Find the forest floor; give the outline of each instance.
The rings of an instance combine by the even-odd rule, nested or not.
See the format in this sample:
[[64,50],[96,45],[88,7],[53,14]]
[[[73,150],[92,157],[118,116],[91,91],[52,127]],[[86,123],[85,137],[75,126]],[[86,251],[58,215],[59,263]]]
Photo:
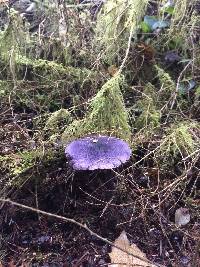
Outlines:
[[[0,115],[0,161],[1,165],[0,174],[1,178],[0,229],[0,265],[11,267],[19,266],[70,267],[88,267],[109,266],[111,261],[109,254],[112,249],[111,245],[93,235],[88,231],[73,223],[67,222],[63,217],[73,219],[102,237],[112,242],[125,230],[130,241],[138,246],[147,256],[150,261],[169,267],[200,267],[200,198],[199,155],[188,163],[175,162],[173,168],[163,169],[153,162],[153,151],[159,137],[155,134],[153,141],[147,141],[135,147],[130,161],[121,168],[107,171],[75,171],[71,169],[64,155],[64,148],[57,142],[51,143],[45,142],[47,133],[43,132],[45,114],[61,108],[70,108],[75,105],[74,96],[76,91],[77,83],[73,83],[74,89],[67,94],[63,85],[63,91],[56,90],[52,92],[50,86],[59,87],[61,81],[57,79],[54,85],[51,81],[46,85],[38,86],[38,80],[26,79],[26,75],[31,75],[28,70],[17,86],[10,76],[7,82],[15,88],[16,92],[11,91],[7,95],[0,85],[1,108]],[[175,225],[175,212],[182,207],[187,208],[191,217],[190,221],[182,227]],[[92,90],[87,94],[85,90],[78,105],[84,108],[75,111],[77,116],[85,112],[85,104],[93,94]],[[33,165],[26,151],[37,151],[38,147],[43,149],[43,158],[37,158]],[[49,148],[58,154],[58,157],[48,159],[45,153]],[[96,82],[96,87],[108,78],[108,70]],[[4,66],[0,64],[1,70],[1,81],[4,80],[5,68],[11,69],[11,65]],[[15,205],[15,203],[38,209],[38,212]],[[188,93],[186,97],[190,104],[195,96]],[[183,69],[171,64],[170,68],[180,72]],[[27,167],[23,165],[23,161],[26,156]],[[40,72],[32,75],[38,79]],[[49,213],[44,216],[39,210]],[[2,198],[11,199],[3,203]],[[199,122],[195,112],[194,120]],[[9,168],[16,173],[10,174]],[[174,116],[180,111],[174,110]],[[137,95],[133,91],[131,97]],[[55,218],[55,214],[63,218]],[[23,81],[28,82],[24,87]],[[151,62],[145,65],[151,66]]]

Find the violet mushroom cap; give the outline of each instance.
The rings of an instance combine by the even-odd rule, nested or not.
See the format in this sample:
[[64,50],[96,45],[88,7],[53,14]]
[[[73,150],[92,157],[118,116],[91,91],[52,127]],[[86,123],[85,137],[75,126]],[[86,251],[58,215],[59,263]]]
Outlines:
[[66,147],[65,152],[67,158],[69,158],[69,161],[72,166],[74,170],[82,170],[113,169],[118,167],[130,159],[131,155],[131,150],[128,144],[124,141],[120,139],[115,137],[105,136],[90,136],[73,141]]

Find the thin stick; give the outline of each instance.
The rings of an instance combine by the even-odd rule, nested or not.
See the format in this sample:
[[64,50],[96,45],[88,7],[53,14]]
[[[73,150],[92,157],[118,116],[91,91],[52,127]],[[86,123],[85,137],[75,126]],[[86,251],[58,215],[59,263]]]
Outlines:
[[126,61],[127,60],[131,45],[132,36],[135,28],[135,24],[133,23],[131,27],[130,33],[129,36],[128,44],[125,56],[121,65],[117,74],[121,74],[122,71],[125,65]]

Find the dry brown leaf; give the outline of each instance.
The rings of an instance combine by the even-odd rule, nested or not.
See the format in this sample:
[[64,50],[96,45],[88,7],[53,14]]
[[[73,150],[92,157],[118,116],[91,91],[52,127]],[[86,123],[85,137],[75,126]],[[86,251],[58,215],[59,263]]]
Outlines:
[[112,247],[112,251],[109,255],[111,259],[111,267],[134,267],[138,266],[145,267],[156,267],[156,265],[147,262],[148,260],[143,252],[134,244],[130,245],[130,243],[128,239],[125,231],[123,231],[120,235],[114,242],[115,245],[140,258],[142,259],[139,259],[122,251],[115,247]]

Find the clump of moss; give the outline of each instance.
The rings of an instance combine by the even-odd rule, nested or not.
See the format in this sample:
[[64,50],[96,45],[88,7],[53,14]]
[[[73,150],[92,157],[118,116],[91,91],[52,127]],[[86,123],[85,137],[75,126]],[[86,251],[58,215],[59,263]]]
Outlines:
[[157,76],[159,80],[161,88],[160,91],[159,96],[161,101],[163,96],[167,96],[164,98],[168,98],[175,89],[176,88],[176,84],[175,83],[167,72],[163,69],[157,65],[155,65],[155,68],[157,72]]
[[199,146],[199,141],[196,136],[194,132],[199,132],[200,128],[199,127],[196,123],[188,121],[183,121],[185,122],[180,122],[172,125],[167,131],[166,134],[161,141],[161,145],[159,149],[159,150],[156,151],[155,156],[160,160],[164,166],[164,163],[168,164],[166,165],[171,165],[179,159],[182,159],[186,157],[191,155]]
[[90,70],[86,68],[77,68],[69,66],[65,67],[63,64],[41,59],[35,60],[18,54],[16,58],[16,61],[19,66],[21,66],[21,69],[27,69],[28,68],[31,72],[33,76],[34,80],[38,80],[47,84],[49,80],[49,82],[67,78],[68,77],[77,81],[80,82],[84,83],[85,80],[90,78],[91,79],[96,78],[97,74],[97,73]]
[[[4,186],[3,184],[4,191],[6,187],[14,186],[15,185],[20,186],[23,182],[24,181],[28,179],[26,175],[25,176],[26,172],[33,168],[38,162],[39,157],[41,159],[42,152],[37,150],[32,150],[34,151],[26,151],[8,155],[2,156],[0,158],[0,170],[3,174],[4,180]],[[21,179],[23,175],[24,175],[24,179]]]
[[156,104],[156,92],[154,86],[150,83],[149,83],[145,86],[143,94],[143,98],[136,103],[137,109],[140,110],[141,114],[136,118],[135,122],[135,126],[137,130],[143,129],[145,131],[152,132],[153,129],[160,126],[160,111],[157,109]]
[[5,80],[0,80],[0,96],[3,97],[7,95],[10,91],[11,86],[9,82]]
[[62,134],[61,138],[62,142],[64,145],[68,142],[74,139],[79,138],[83,136],[89,134],[93,134],[91,133],[90,133],[87,127],[86,119],[75,120],[68,126],[67,126],[65,130]]
[[[190,58],[191,56],[195,58],[194,53],[194,48],[192,54],[190,53],[191,49],[191,43],[194,47],[199,45],[195,45],[196,42],[193,43],[192,39],[192,35],[195,36],[199,23],[199,15],[197,11],[196,13],[195,7],[198,1],[194,0],[189,1],[187,0],[175,0],[174,3],[174,7],[171,7],[171,12],[170,23],[169,27],[166,31],[165,34],[161,34],[156,41],[158,50],[171,50],[178,49],[181,53],[184,58]],[[161,7],[162,16],[164,10]]]
[[8,76],[12,75],[11,76],[13,80],[17,80],[17,71],[16,56],[19,54],[25,55],[26,54],[29,43],[29,35],[26,26],[23,22],[21,17],[18,12],[12,10],[9,15],[9,23],[7,27],[4,31],[0,36],[0,57],[2,61],[9,65],[8,72]]
[[108,80],[102,87],[100,91],[97,94],[92,100],[90,104],[90,111],[88,115],[86,120],[88,129],[93,132],[102,132],[106,131],[111,134],[118,136],[125,139],[129,139],[131,134],[130,128],[128,120],[128,114],[124,102],[120,87],[123,86],[124,82],[123,77],[119,75],[117,75]]
[[9,15],[9,23],[7,27],[2,33],[0,37],[1,37],[0,49],[1,53],[1,57],[8,59],[10,55],[11,52],[14,52],[16,54],[18,53],[25,54],[26,50],[26,44],[29,40],[29,36],[27,30],[26,25],[23,24],[22,18],[17,11],[13,10],[12,9]]
[[57,133],[61,133],[64,127],[72,122],[72,117],[70,112],[66,109],[61,109],[57,111],[52,113],[48,119],[45,125],[44,130],[48,132],[48,135],[56,134]]
[[11,175],[18,175],[24,172],[35,165],[37,161],[37,158],[41,157],[38,150],[35,150],[31,151],[26,151],[16,154],[10,157],[14,160],[13,161],[10,167],[11,167]]
[[95,93],[98,85],[102,83],[102,78],[98,72],[92,71],[86,68],[71,67],[71,66],[66,67],[53,61],[43,60],[42,59],[38,60],[31,59],[25,56],[17,55],[16,58],[16,63],[18,67],[18,76],[17,83],[14,90],[12,90],[14,83],[10,80],[7,82],[11,89],[1,92],[8,96],[8,95],[12,94],[12,104],[16,107],[27,109],[38,110],[41,112],[55,111],[62,107],[68,107],[72,105],[75,99],[74,94],[78,95],[80,100],[86,97],[85,96],[89,97]]
[[169,30],[167,35],[168,35],[169,40],[176,38],[181,38],[183,42],[182,44],[184,47],[184,42],[187,42],[187,38],[188,30],[190,30],[190,25],[191,27],[192,22],[194,22],[194,12],[193,14],[194,7],[196,3],[196,0],[186,1],[188,0],[176,0],[175,2],[174,9],[172,15],[170,26]]
[[142,129],[146,129],[151,130],[159,126],[160,126],[160,113],[155,107],[152,100],[150,99],[151,100],[147,99],[149,100],[144,101],[146,100],[141,101],[138,103],[138,107],[142,110],[142,114],[136,119],[135,126],[137,130]]
[[47,170],[52,167],[55,162],[55,166],[59,161],[61,162],[64,157],[63,151],[57,150],[50,148],[42,149],[44,148],[38,148],[34,150],[26,150],[22,152],[17,153],[0,157],[0,169],[9,175],[9,179],[7,183],[8,186],[19,186],[25,182],[29,177],[38,177],[38,172],[42,172]]
[[75,121],[67,127],[62,136],[62,138],[65,142],[70,139],[74,134],[74,138],[86,135],[87,134],[111,134],[129,141],[131,135],[131,131],[128,120],[128,114],[124,102],[120,87],[123,86],[124,81],[122,75],[117,75],[108,80],[102,87],[96,95],[91,101],[88,112],[83,120]]

